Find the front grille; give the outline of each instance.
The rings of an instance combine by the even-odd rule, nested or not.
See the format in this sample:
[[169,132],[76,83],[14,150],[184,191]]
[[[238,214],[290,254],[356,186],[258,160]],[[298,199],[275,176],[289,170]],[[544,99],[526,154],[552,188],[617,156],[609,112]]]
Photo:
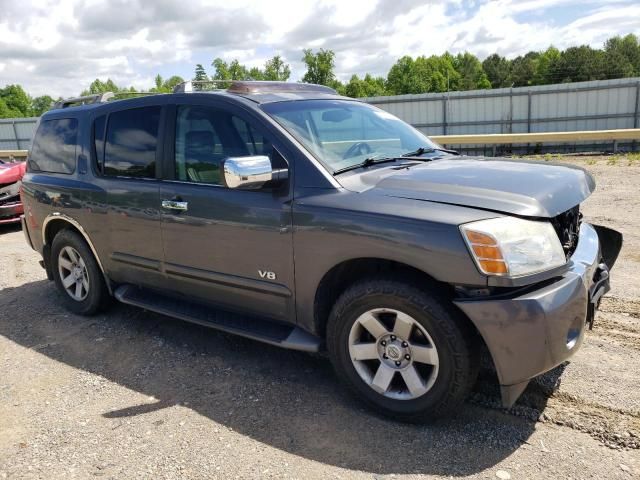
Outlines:
[[579,204],[551,219],[551,222],[559,238],[566,255],[567,259],[574,253],[578,240],[580,226],[582,219],[582,214],[579,210]]

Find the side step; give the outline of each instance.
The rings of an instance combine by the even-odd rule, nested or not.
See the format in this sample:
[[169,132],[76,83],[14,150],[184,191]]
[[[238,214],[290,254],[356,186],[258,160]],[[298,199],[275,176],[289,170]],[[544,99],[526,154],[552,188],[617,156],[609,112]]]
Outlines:
[[114,292],[115,297],[122,303],[133,305],[151,311],[227,332],[284,348],[310,352],[319,352],[322,340],[297,327],[280,324],[253,316],[212,309],[203,305],[169,297],[165,294],[126,284],[118,287]]

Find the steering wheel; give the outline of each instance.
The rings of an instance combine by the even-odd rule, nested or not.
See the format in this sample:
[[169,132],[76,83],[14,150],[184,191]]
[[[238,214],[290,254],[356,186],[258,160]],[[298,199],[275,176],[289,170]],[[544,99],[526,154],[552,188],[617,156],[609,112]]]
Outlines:
[[360,141],[355,143],[344,153],[343,158],[344,159],[350,158],[355,156],[368,154],[373,152],[373,150],[369,144],[365,142]]

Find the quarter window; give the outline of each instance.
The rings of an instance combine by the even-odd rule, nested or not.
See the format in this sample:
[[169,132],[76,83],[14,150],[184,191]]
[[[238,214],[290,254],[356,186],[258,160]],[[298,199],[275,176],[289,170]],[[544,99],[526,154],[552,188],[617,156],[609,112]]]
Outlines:
[[240,118],[222,110],[199,106],[180,106],[177,111],[175,157],[176,179],[196,183],[222,184],[221,171],[221,166],[224,159],[233,156],[268,155],[271,159],[273,150],[270,142],[252,126]]
[[78,119],[54,119],[42,121],[39,126],[29,157],[28,167],[32,171],[40,171],[44,172],[70,174],[75,171]]
[[104,175],[119,176],[141,178],[155,178],[156,153],[161,110],[161,106],[153,106],[126,110],[115,112],[109,115],[106,137],[104,160]]

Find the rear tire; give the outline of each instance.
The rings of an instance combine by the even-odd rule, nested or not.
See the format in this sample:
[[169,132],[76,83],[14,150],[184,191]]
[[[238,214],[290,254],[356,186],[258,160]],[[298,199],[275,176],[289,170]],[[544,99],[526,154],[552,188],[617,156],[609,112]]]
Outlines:
[[327,327],[327,345],[332,363],[339,377],[370,407],[387,416],[404,421],[414,422],[437,419],[452,413],[461,405],[476,381],[479,362],[477,343],[471,330],[465,320],[453,305],[441,301],[431,294],[399,280],[389,279],[371,279],[353,285],[342,294],[331,311]]
[[57,234],[52,242],[51,255],[51,268],[56,286],[60,292],[67,309],[74,313],[88,316],[96,313],[107,306],[111,298],[109,294],[103,274],[90,248],[79,234],[69,229],[64,229]]

